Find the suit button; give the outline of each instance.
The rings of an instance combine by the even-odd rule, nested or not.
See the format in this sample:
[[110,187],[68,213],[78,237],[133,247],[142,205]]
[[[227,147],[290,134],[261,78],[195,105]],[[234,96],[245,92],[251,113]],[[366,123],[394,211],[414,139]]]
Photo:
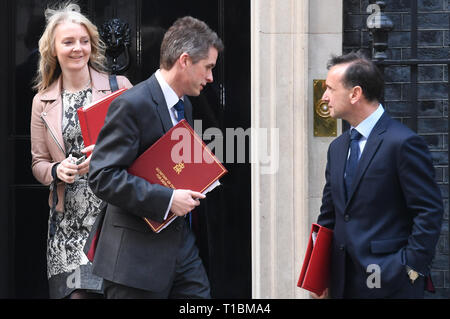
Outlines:
[[344,221],[347,222],[350,220],[350,216],[347,214],[345,215],[344,216]]
[[341,244],[339,247],[339,250],[344,251],[345,249],[345,245]]

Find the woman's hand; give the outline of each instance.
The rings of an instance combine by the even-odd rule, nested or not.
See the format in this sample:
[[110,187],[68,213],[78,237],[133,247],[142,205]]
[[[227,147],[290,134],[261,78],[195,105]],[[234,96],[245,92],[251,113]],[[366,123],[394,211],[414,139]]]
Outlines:
[[77,165],[73,163],[73,159],[70,155],[69,157],[65,159],[57,166],[56,171],[57,177],[62,181],[66,183],[71,184],[74,182],[75,178],[78,173],[78,167]]
[[89,171],[89,167],[92,154],[93,149],[94,151],[95,144],[93,144],[81,150],[81,152],[84,154],[88,154],[86,153],[91,152],[91,156],[90,154],[85,161],[78,165],[78,173],[80,176],[83,175],[87,174]]

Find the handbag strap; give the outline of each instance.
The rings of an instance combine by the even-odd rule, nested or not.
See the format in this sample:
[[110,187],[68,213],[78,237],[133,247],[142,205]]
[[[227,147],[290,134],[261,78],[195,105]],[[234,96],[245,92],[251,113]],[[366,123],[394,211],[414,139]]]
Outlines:
[[110,76],[109,74],[109,80],[111,91],[112,92],[119,90],[119,88],[116,75],[115,74],[111,74]]

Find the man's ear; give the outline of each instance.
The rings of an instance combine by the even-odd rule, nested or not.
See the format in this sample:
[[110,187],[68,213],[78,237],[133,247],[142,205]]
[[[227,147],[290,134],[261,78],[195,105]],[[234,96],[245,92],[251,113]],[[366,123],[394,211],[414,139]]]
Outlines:
[[363,94],[362,88],[360,86],[356,86],[352,88],[350,94],[350,100],[352,104],[354,104],[360,100],[362,98]]
[[183,69],[187,67],[191,61],[190,57],[188,53],[184,52],[185,53],[182,53],[178,59],[178,62]]

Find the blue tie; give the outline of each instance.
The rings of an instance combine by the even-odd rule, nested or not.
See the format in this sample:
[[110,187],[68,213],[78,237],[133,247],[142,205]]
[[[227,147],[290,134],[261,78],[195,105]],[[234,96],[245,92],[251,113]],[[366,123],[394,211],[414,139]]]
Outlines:
[[[184,104],[183,100],[179,99],[179,100],[174,106],[174,107],[177,112],[177,118],[178,122],[185,118],[184,113]],[[192,228],[192,214],[190,211],[187,216],[188,216],[188,219],[190,227]]]
[[359,146],[359,141],[362,136],[356,129],[352,129],[350,135],[350,154],[346,164],[344,182],[345,180],[345,186],[346,200],[348,200],[350,191],[353,181],[358,163],[360,151]]
[[174,107],[177,112],[178,116],[177,115],[177,120],[180,121],[185,118],[184,113],[184,104],[183,100],[180,99],[174,106]]

